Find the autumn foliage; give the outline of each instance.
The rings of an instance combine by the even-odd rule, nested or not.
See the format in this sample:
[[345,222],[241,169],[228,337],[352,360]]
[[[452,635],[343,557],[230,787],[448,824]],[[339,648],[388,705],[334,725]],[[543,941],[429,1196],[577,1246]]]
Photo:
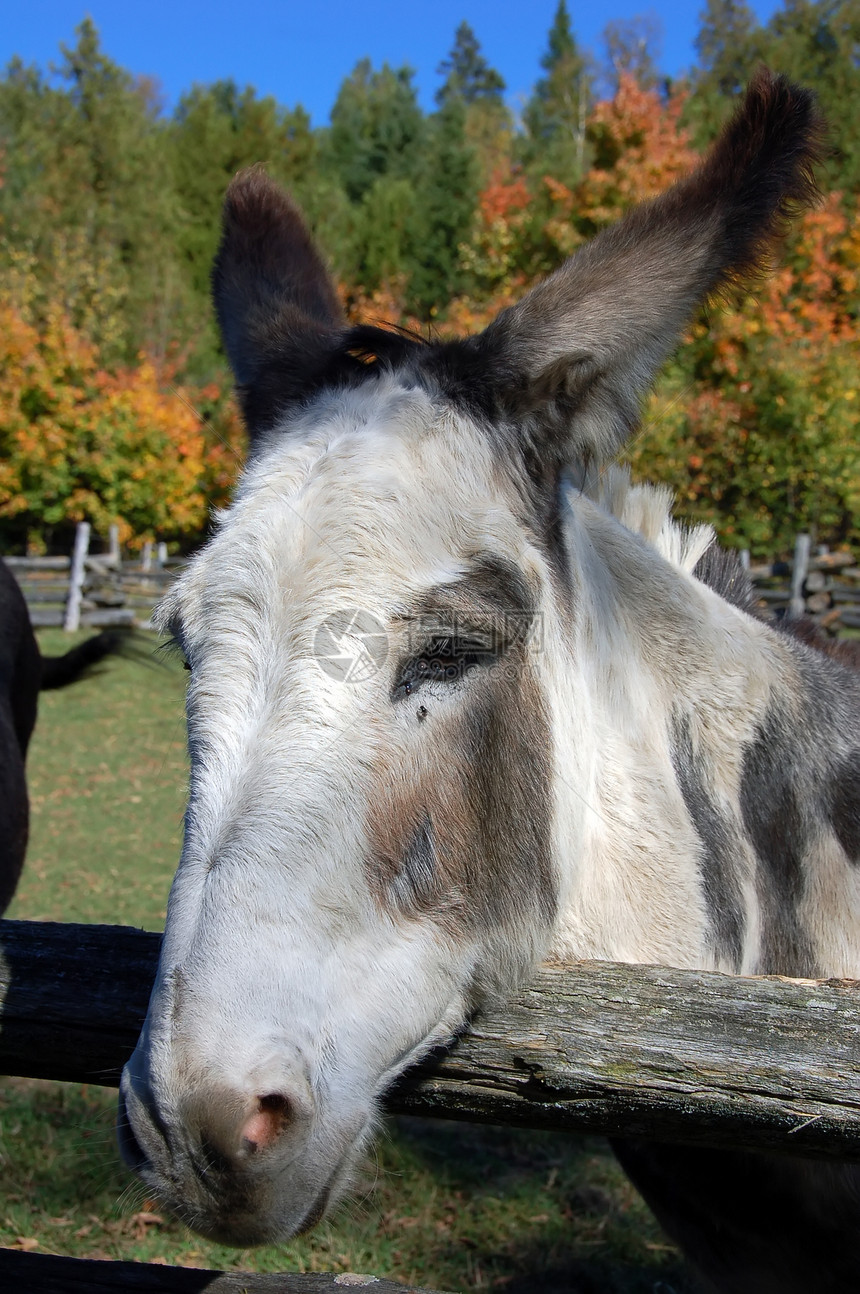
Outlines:
[[622,73],[615,97],[597,104],[587,124],[593,162],[579,186],[572,190],[548,175],[543,179],[553,204],[553,213],[546,230],[561,254],[570,254],[580,243],[614,220],[627,208],[654,197],[675,180],[689,171],[699,158],[681,121],[686,96],[681,92],[664,102],[655,90],[642,88],[631,76]]
[[109,371],[100,365],[97,348],[59,311],[51,311],[37,326],[9,305],[0,307],[0,519],[21,518],[38,534],[69,521],[89,520],[102,535],[112,523],[119,524],[122,541],[139,543],[150,537],[171,538],[200,534],[211,503],[222,500],[235,476],[241,440],[238,423],[218,385],[191,392],[177,387],[144,356],[134,368]]
[[632,448],[631,457],[637,472],[664,480],[678,491],[681,508],[692,518],[715,520],[724,540],[764,553],[789,550],[796,532],[806,530],[831,544],[860,539],[860,328],[856,296],[860,281],[860,233],[855,216],[839,194],[831,194],[821,208],[805,216],[781,266],[734,306],[715,309],[695,324],[649,408],[643,432]]

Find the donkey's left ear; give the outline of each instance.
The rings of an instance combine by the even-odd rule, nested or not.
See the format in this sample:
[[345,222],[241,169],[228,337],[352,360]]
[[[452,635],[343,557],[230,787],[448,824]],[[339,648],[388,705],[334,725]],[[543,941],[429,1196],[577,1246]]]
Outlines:
[[327,365],[345,326],[335,288],[295,204],[259,167],[239,173],[228,188],[223,211],[222,237],[212,274],[214,301],[223,340],[236,380],[237,392],[251,439],[270,428],[289,405],[302,397]]
[[812,95],[762,68],[750,85],[736,113],[698,169],[655,200],[637,207],[618,224],[604,231],[516,305],[504,311],[475,342],[491,372],[495,396],[537,447],[567,459],[582,457],[604,461],[618,452],[638,422],[641,401],[698,303],[727,283],[760,268],[792,209],[816,196],[811,167],[820,156],[822,131]]

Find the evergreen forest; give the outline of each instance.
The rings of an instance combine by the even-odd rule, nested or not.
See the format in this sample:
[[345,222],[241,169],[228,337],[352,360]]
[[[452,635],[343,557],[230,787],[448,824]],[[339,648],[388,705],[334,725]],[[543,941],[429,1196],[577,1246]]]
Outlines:
[[754,68],[762,61],[816,91],[830,130],[820,206],[799,221],[773,272],[748,295],[712,306],[693,322],[646,409],[629,455],[636,475],[665,482],[676,492],[681,516],[714,521],[724,542],[774,556],[788,549],[800,529],[831,545],[860,542],[860,0],[786,0],[764,27],[742,0],[707,0],[700,17],[696,64],[684,80],[669,81],[661,72],[652,19],[608,23],[601,51],[583,49],[575,36],[575,14],[560,0],[529,99],[514,111],[470,24],[461,22],[439,71],[434,110],[422,111],[412,70],[359,60],[340,87],[327,126],[313,128],[308,113],[229,81],[190,86],[168,114],[154,82],[133,76],[109,58],[90,19],[83,20],[52,73],[13,59],[0,79],[0,545],[8,551],[67,546],[72,523],[88,519],[100,535],[116,522],[131,548],[154,536],[188,548],[201,539],[210,507],[224,503],[241,461],[243,438],[208,298],[224,190],[237,169],[259,163],[294,193],[329,259],[349,317],[439,334],[475,331],[634,202],[654,195],[697,162]]

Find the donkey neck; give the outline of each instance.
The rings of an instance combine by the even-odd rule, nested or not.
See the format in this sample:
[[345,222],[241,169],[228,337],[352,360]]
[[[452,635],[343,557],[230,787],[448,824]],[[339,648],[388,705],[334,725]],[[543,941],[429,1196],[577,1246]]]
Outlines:
[[[554,951],[566,957],[588,956],[747,972],[856,974],[840,950],[857,944],[848,932],[859,921],[860,789],[856,748],[860,702],[856,677],[733,607],[584,498],[569,520],[572,583],[571,668],[578,685],[559,701],[560,856],[577,861],[565,871],[567,888]],[[825,890],[825,871],[835,911],[823,920],[817,893]],[[567,787],[587,787],[581,803]]]

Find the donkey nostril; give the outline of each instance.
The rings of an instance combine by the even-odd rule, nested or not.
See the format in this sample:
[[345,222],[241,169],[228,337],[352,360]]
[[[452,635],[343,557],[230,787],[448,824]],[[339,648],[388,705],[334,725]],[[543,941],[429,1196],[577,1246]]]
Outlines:
[[243,1148],[251,1153],[266,1149],[278,1141],[292,1119],[291,1103],[288,1097],[278,1093],[271,1093],[258,1097],[257,1109],[245,1122],[241,1134]]
[[283,1118],[288,1119],[290,1116],[290,1103],[287,1097],[277,1093],[270,1093],[259,1098],[259,1109],[268,1113],[276,1114]]

